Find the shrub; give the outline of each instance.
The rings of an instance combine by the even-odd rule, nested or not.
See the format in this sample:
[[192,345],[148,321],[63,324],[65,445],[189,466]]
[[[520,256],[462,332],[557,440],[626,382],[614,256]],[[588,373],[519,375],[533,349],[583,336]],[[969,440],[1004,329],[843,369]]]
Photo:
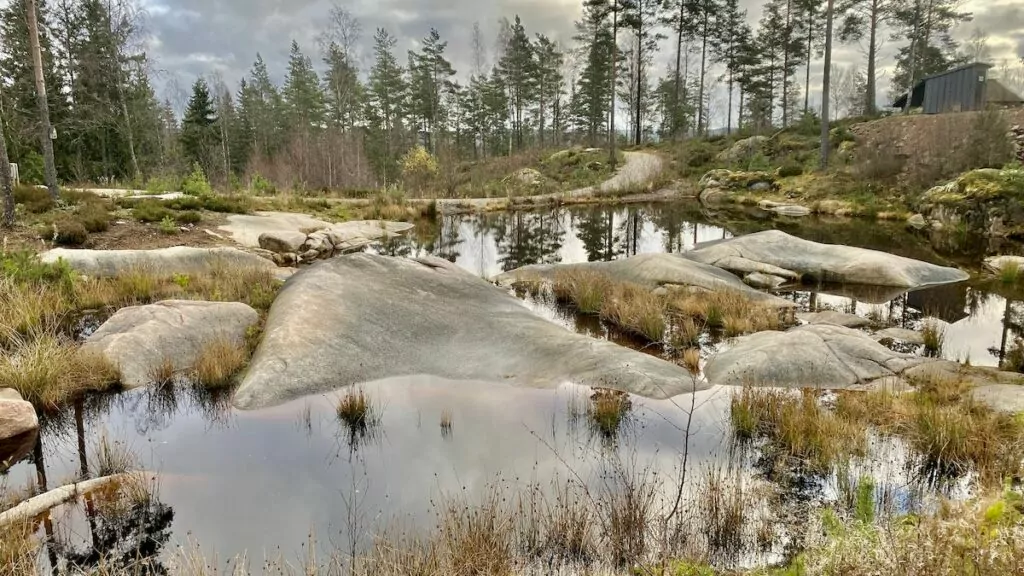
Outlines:
[[1007,352],[1001,366],[1002,370],[1012,371],[1020,373],[1024,373],[1024,340],[1017,338]]
[[245,214],[250,212],[250,202],[245,198],[240,196],[230,197],[212,194],[207,196],[202,197],[202,204],[203,208],[212,212],[240,214]]
[[257,194],[262,195],[276,195],[278,191],[275,185],[269,180],[258,173],[255,173],[250,180],[250,189]]
[[62,246],[80,246],[86,242],[88,238],[88,232],[86,228],[82,223],[70,216],[62,216],[53,222],[48,229],[48,231],[53,242]]
[[778,175],[780,178],[784,178],[800,176],[804,174],[804,168],[798,164],[788,164],[781,167],[778,171]]
[[182,181],[174,176],[169,175],[165,176],[154,176],[149,179],[146,184],[146,191],[155,194],[180,191],[182,190]]
[[219,338],[206,344],[195,365],[195,378],[197,383],[208,388],[219,388],[230,384],[234,376],[244,365],[247,360],[247,353],[245,347],[227,338]]
[[180,212],[176,215],[176,219],[178,223],[185,224],[190,224],[194,225],[202,221],[202,217],[200,213],[193,210],[187,210],[189,211]]
[[135,205],[132,209],[132,213],[135,218],[141,222],[148,223],[161,222],[167,218],[173,217],[171,211],[164,207],[159,201],[153,200],[145,200]]
[[182,183],[182,192],[189,195],[198,196],[203,196],[212,194],[212,189],[200,165],[195,162],[192,172]]
[[101,204],[95,203],[88,203],[79,207],[76,213],[78,221],[80,221],[86,230],[91,233],[96,233],[108,230],[111,217],[106,207]]
[[35,214],[41,214],[53,209],[57,205],[46,189],[32,186],[21,185],[14,188],[13,193],[16,203],[23,205],[27,212]]
[[45,173],[44,160],[41,154],[33,150],[29,150],[18,162],[19,166],[20,180],[25,183],[36,185],[43,184],[45,180]]
[[192,196],[185,196],[169,200],[163,202],[166,207],[175,210],[199,210],[203,208],[204,204],[202,199]]
[[945,331],[935,322],[929,321],[924,324],[922,332],[925,354],[930,357],[941,357],[945,339]]
[[160,231],[164,234],[169,235],[173,235],[178,233],[179,231],[174,218],[169,214],[163,218],[160,223]]
[[438,170],[437,160],[432,156],[421,146],[417,146],[408,152],[400,161],[403,180],[407,188],[419,191],[426,187],[437,174]]

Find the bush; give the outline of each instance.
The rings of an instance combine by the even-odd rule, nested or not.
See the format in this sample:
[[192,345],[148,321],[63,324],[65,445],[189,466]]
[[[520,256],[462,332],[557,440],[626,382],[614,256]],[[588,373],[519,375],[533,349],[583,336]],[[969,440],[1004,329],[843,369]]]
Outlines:
[[977,114],[973,122],[967,145],[962,148],[964,155],[964,165],[960,167],[960,171],[985,168],[1001,168],[1014,159],[1014,150],[1009,134],[1011,128],[1006,118],[996,109],[990,108]]
[[44,161],[42,156],[38,153],[34,151],[29,151],[17,162],[19,165],[19,174],[21,182],[34,185],[43,184],[45,180]]
[[804,168],[797,164],[788,164],[781,167],[778,172],[778,176],[781,178],[793,177],[800,176],[804,174]]
[[193,171],[182,183],[182,192],[189,195],[198,196],[203,196],[212,194],[212,189],[200,165],[197,163],[193,165]]
[[156,194],[179,191],[182,189],[182,181],[178,178],[174,176],[152,176],[146,184],[146,191],[152,193]]
[[53,222],[47,230],[45,236],[51,239],[57,244],[63,246],[79,246],[85,243],[88,238],[88,231],[82,223],[70,216],[62,216]]
[[202,207],[209,211],[223,213],[245,214],[250,211],[250,203],[243,197],[229,197],[217,195],[210,195],[202,197]]
[[189,224],[193,225],[198,223],[203,219],[200,213],[192,210],[188,210],[190,211],[179,212],[176,217],[177,222],[181,224]]
[[202,199],[192,196],[185,196],[176,199],[164,201],[164,206],[174,210],[198,210],[202,209],[204,204]]
[[102,232],[108,230],[111,217],[105,206],[97,203],[91,203],[79,207],[76,213],[78,219],[82,224],[87,232],[93,233]]
[[257,173],[250,178],[250,189],[258,195],[276,195],[278,191],[275,185],[266,178]]
[[169,215],[160,221],[160,231],[167,235],[172,235],[177,234],[179,230],[175,222],[174,218]]
[[172,218],[172,213],[159,202],[155,200],[145,200],[135,205],[132,211],[133,216],[142,223],[149,223],[160,222],[167,218]]
[[406,187],[419,191],[426,187],[437,174],[438,170],[437,160],[432,156],[421,146],[417,146],[408,152],[400,161],[402,172],[403,181]]
[[39,214],[44,213],[54,208],[57,205],[46,189],[22,185],[14,188],[13,193],[16,204],[22,204],[28,213]]

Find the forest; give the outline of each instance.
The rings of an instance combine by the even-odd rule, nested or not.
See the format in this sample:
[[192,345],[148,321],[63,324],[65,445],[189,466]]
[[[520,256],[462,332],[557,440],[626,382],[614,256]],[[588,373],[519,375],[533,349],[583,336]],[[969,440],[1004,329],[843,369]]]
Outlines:
[[[18,164],[23,183],[44,183],[46,171],[27,9],[34,4],[56,177],[61,182],[173,190],[198,166],[219,189],[375,189],[399,180],[403,155],[421,145],[441,166],[575,144],[598,146],[614,143],[632,145],[734,132],[761,133],[817,119],[822,101],[832,106],[830,116],[876,116],[886,95],[880,86],[883,42],[897,42],[891,93],[902,94],[917,80],[959,63],[987,57],[986,40],[981,31],[961,47],[950,35],[955,26],[970,19],[955,0],[908,2],[897,0],[768,0],[755,27],[737,0],[585,0],[571,41],[534,34],[519,15],[499,21],[497,38],[487,38],[477,24],[470,44],[472,70],[455,71],[448,41],[434,29],[406,55],[397,54],[398,39],[386,29],[372,30],[372,53],[365,67],[355,55],[369,33],[341,4],[335,4],[311,48],[293,41],[281,84],[258,53],[246,78],[196,77],[183,114],[155,92],[158,64],[147,56],[146,14],[137,0],[15,0],[0,11],[3,131],[10,161]],[[854,68],[826,67],[833,85],[827,97],[810,86],[822,71],[822,55],[840,44],[857,45],[864,61]]]

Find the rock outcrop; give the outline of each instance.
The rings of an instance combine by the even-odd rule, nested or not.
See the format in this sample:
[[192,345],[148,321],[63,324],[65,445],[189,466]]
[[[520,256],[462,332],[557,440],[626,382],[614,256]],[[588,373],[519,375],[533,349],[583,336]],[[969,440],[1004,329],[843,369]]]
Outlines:
[[233,215],[228,218],[229,222],[220,229],[229,233],[234,240],[246,246],[266,251],[262,255],[283,266],[314,260],[356,250],[380,240],[396,236],[413,228],[411,223],[372,220],[366,221],[352,221],[333,224],[300,214],[269,212],[261,212],[253,215]]
[[742,172],[723,169],[716,169],[705,174],[698,183],[700,202],[707,204],[712,204],[724,200],[731,194],[741,192],[762,192],[772,190],[776,187],[776,174],[769,172]]
[[762,332],[736,339],[723,351],[712,357],[705,368],[706,377],[712,384],[736,386],[752,385],[791,388],[854,389],[870,386],[872,382],[896,377],[908,369],[932,361],[921,357],[896,353],[879,344],[863,332],[838,326],[822,324],[801,326],[785,332]]
[[59,248],[45,252],[40,257],[43,262],[52,263],[63,260],[75,271],[88,276],[99,277],[112,277],[126,271],[139,269],[167,275],[177,274],[200,275],[224,266],[276,270],[274,264],[257,255],[235,248],[226,247],[218,248],[198,248],[181,246],[154,250],[75,250]]
[[693,388],[687,372],[678,366],[640,352],[571,332],[534,314],[509,293],[442,260],[394,258],[363,253],[347,255],[322,262],[296,274],[279,293],[267,320],[263,338],[233,399],[236,407],[254,409],[279,404],[302,396],[396,376],[431,375],[456,380],[504,382],[533,387],[553,387],[567,381],[621,390],[657,398],[671,397]]
[[8,440],[37,430],[39,426],[38,417],[32,404],[24,401],[18,392],[12,389],[0,389],[0,441]]
[[967,280],[970,275],[957,269],[939,266],[886,253],[866,249],[817,243],[797,238],[780,231],[771,230],[710,244],[686,254],[688,258],[740,274],[758,272],[793,280],[806,279],[823,282],[885,286],[912,289]]
[[514,282],[539,278],[551,281],[560,271],[583,270],[598,272],[618,281],[637,283],[654,288],[661,286],[689,286],[710,291],[730,290],[742,293],[752,300],[781,308],[794,307],[793,303],[751,288],[734,275],[714,266],[704,264],[673,254],[655,253],[639,255],[616,261],[572,264],[526,266],[497,276],[494,280],[500,284],[508,285]]
[[90,336],[83,345],[83,350],[99,352],[120,370],[122,384],[129,389],[149,385],[166,365],[176,373],[191,370],[205,347],[218,339],[227,339],[240,345],[244,344],[247,331],[259,321],[259,314],[246,304],[229,302],[166,301],[155,304],[122,308]]
[[1016,237],[1024,236],[1024,169],[1014,168],[1010,169],[984,169],[971,171],[944,185],[937,186],[925,193],[920,203],[920,209],[932,222],[943,227],[965,227],[971,232],[1001,237],[1009,236]]
[[744,164],[748,163],[756,156],[765,152],[771,138],[759,135],[736,141],[732,146],[717,155],[716,159],[720,162],[730,164]]

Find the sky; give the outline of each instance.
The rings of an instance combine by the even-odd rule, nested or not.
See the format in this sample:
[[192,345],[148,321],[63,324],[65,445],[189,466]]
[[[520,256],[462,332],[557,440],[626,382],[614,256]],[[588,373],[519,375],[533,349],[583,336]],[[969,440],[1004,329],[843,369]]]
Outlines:
[[[181,106],[195,77],[219,74],[231,87],[247,74],[258,51],[266,61],[272,74],[278,81],[284,77],[291,40],[295,40],[319,65],[316,38],[324,28],[334,1],[360,20],[363,31],[360,46],[364,69],[369,67],[373,32],[382,26],[398,38],[397,56],[404,64],[407,52],[434,27],[449,44],[448,55],[456,69],[467,75],[471,67],[471,36],[474,23],[480,23],[492,58],[498,18],[520,15],[529,33],[541,33],[571,45],[575,22],[580,14],[582,0],[182,0],[142,0],[148,51],[158,73],[157,85],[177,108]],[[964,41],[977,29],[987,32],[993,60],[1019,63],[1024,56],[1024,3],[1019,0],[965,0],[962,9],[973,14],[973,20],[956,28],[955,37]],[[863,51],[856,45],[838,46],[834,58],[838,66],[863,66]],[[893,53],[899,44],[885,41],[882,50],[880,91],[887,93]],[[760,17],[764,0],[740,0],[753,25]],[[666,41],[654,71],[659,75],[666,70],[672,55]],[[813,67],[812,90],[820,85],[821,63]]]

